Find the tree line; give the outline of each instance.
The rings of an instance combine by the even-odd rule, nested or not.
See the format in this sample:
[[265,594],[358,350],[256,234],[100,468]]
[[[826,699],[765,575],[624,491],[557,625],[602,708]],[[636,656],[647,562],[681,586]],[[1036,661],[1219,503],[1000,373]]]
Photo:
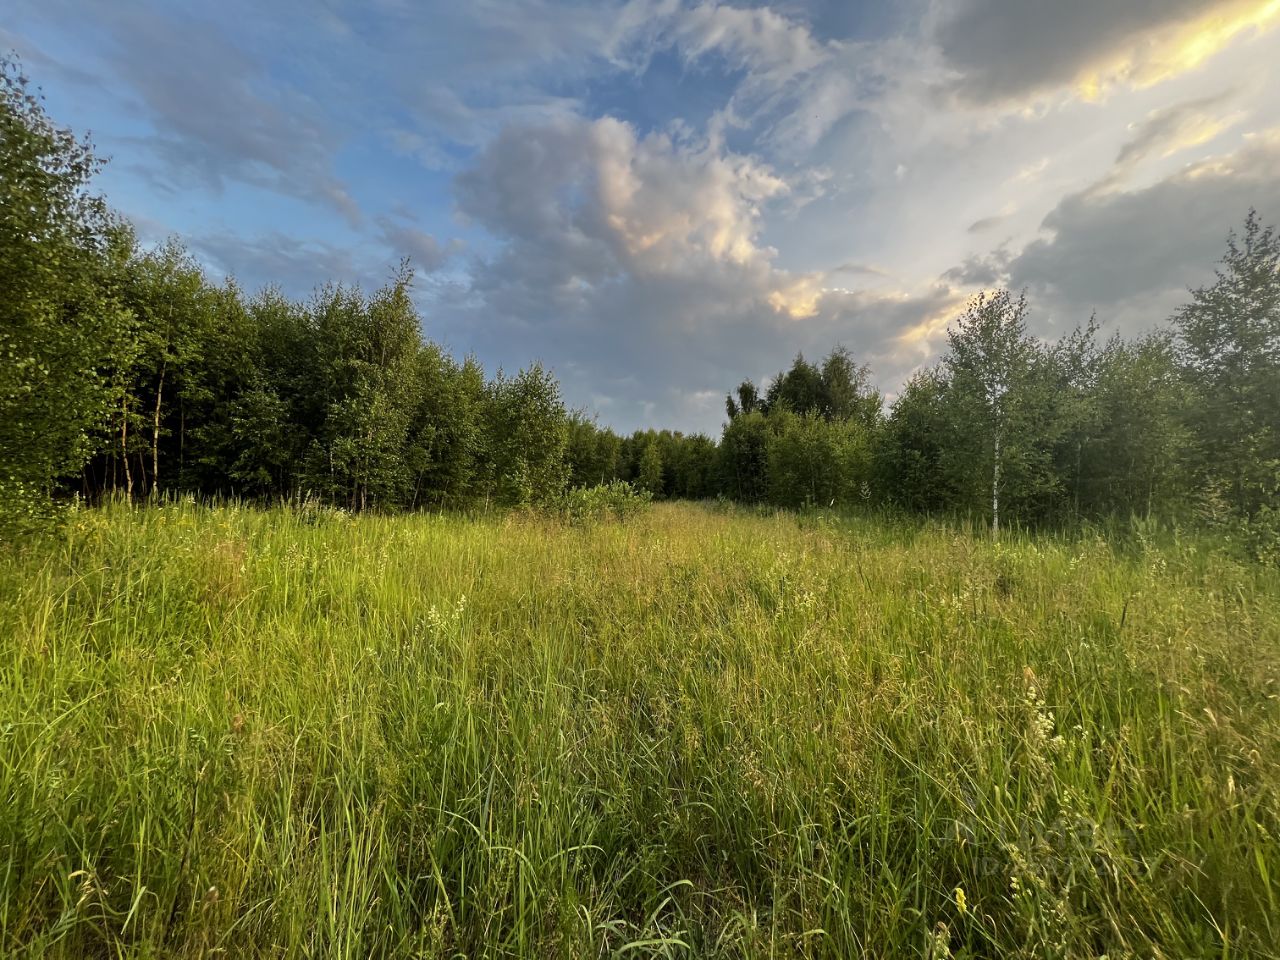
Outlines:
[[119,494],[135,499],[177,493],[269,499],[309,497],[354,510],[395,510],[474,503],[531,504],[557,497],[563,490],[623,480],[657,497],[728,499],[785,506],[869,504],[973,516],[994,526],[1138,515],[1230,523],[1258,542],[1276,542],[1280,462],[1280,238],[1252,212],[1230,238],[1214,282],[1194,292],[1163,329],[1132,339],[1102,339],[1094,321],[1051,342],[1029,334],[1026,298],[1003,290],[978,296],[952,327],[943,359],[915,375],[887,405],[866,367],[840,346],[816,364],[799,356],[763,388],[746,379],[726,398],[726,421],[720,438],[646,429],[624,437],[565,406],[555,379],[541,364],[489,377],[474,358],[457,359],[423,336],[407,264],[374,293],[331,284],[300,303],[271,288],[249,295],[232,281],[214,282],[176,241],[147,250],[90,185],[99,166],[90,144],[52,122],[14,61],[0,64],[0,510],[10,521],[40,516],[59,496]]

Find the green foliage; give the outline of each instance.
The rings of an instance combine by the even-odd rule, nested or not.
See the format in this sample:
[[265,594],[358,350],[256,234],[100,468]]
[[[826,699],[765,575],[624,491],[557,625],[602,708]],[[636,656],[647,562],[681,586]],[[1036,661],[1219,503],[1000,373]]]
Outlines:
[[1188,436],[1184,420],[1188,404],[1170,337],[1154,333],[1130,342],[1115,338],[1099,347],[1094,324],[1075,330],[1055,343],[1040,343],[1026,333],[1026,301],[1003,292],[976,299],[950,335],[950,350],[939,366],[916,375],[903,389],[877,436],[874,469],[879,487],[890,502],[909,509],[960,513],[992,520],[994,507],[1024,523],[1076,521],[1088,517],[1157,515],[1172,519],[1184,515],[1191,484],[1185,467]]
[[475,498],[481,492],[480,463],[486,446],[485,413],[487,399],[484,372],[474,358],[468,358],[460,364],[433,344],[427,343],[420,352],[416,374],[419,388],[418,403],[413,421],[411,441],[419,452],[411,506],[429,503],[461,504]]
[[1280,473],[1274,478],[1271,488],[1271,502],[1264,504],[1254,514],[1236,519],[1233,524],[1233,531],[1242,542],[1248,554],[1264,563],[1280,567],[1280,505]]
[[569,433],[568,416],[560,396],[558,383],[544,367],[536,363],[510,378],[500,372],[489,386],[486,399],[486,474],[488,481],[486,492],[500,503],[524,505],[555,499],[564,488],[570,471],[566,456]]
[[955,477],[963,509],[988,519],[998,532],[1001,507],[1034,519],[1057,490],[1060,480],[1053,468],[1053,450],[1063,423],[1054,416],[1056,394],[1051,359],[1026,330],[1027,301],[1024,296],[1015,299],[1007,290],[977,296],[948,335],[949,351],[943,362],[947,377],[948,414],[953,436],[944,453],[943,466]]
[[756,387],[750,379],[744,379],[736,389],[736,398],[732,395],[726,395],[726,416],[731,420],[741,413],[751,413],[761,407],[761,401]]
[[89,191],[89,181],[98,165],[90,145],[52,123],[16,63],[0,55],[0,528],[36,522],[49,512],[49,496],[58,478],[78,471],[95,444],[97,430],[105,421],[114,397],[106,371],[120,360],[129,319],[117,296],[118,269],[133,239],[109,213],[103,200]]
[[768,412],[784,408],[798,414],[823,413],[827,405],[825,384],[820,370],[798,353],[791,367],[785,373],[781,373],[772,380],[764,400],[764,409]]
[[866,429],[860,422],[849,420],[829,421],[814,413],[798,415],[784,408],[769,417],[769,431],[766,442],[766,464],[769,502],[790,507],[848,505],[857,501],[860,491],[870,480],[870,444]]
[[959,481],[943,469],[946,451],[954,439],[947,401],[948,382],[941,370],[934,369],[915,374],[895,400],[883,429],[879,434],[875,464],[877,488],[888,503],[908,510],[928,512],[944,512],[959,501]]
[[664,492],[663,460],[657,440],[651,438],[644,445],[638,466],[637,477],[637,487],[651,495],[660,495]]
[[563,492],[552,504],[553,512],[573,524],[585,525],[607,520],[626,521],[641,512],[653,499],[651,492],[636,488],[625,481],[615,480],[589,487],[573,487]]
[[668,456],[671,478],[671,483],[668,494],[675,497],[698,500],[714,496],[719,490],[716,461],[717,449],[714,440],[702,434],[696,434],[691,436],[675,435],[680,438],[672,445]]
[[334,287],[319,294],[314,309],[317,340],[326,347],[322,367],[322,395],[326,401],[324,424],[309,454],[304,485],[356,510],[372,506],[399,507],[407,501],[414,474],[416,450],[408,442],[418,395],[415,369],[422,346],[419,319],[408,294],[412,278],[406,266],[395,282],[366,301],[357,291]]
[[249,386],[233,400],[230,418],[235,444],[236,455],[229,472],[231,479],[239,489],[252,496],[262,496],[289,489],[290,469],[298,456],[289,419],[288,405],[274,388],[261,381]]
[[768,469],[767,448],[769,427],[765,415],[757,410],[734,418],[725,425],[718,451],[718,463],[722,489],[733,499],[745,502],[758,502],[765,497],[768,481]]
[[1196,457],[1195,471],[1211,496],[1223,499],[1235,515],[1247,517],[1274,503],[1276,474],[1280,471],[1280,237],[1272,227],[1263,227],[1255,211],[1246,218],[1243,237],[1230,234],[1215,284],[1193,291],[1191,301],[1174,316],[1187,384],[1194,398],[1190,413]]
[[881,395],[870,385],[870,369],[866,364],[858,365],[849,351],[842,347],[836,347],[823,361],[821,371],[823,406],[822,412],[828,419],[836,421],[854,420],[869,428],[874,428],[880,419],[883,403]]
[[1170,336],[1156,332],[1128,343],[1113,337],[1100,353],[1092,386],[1091,407],[1073,437],[1075,464],[1068,448],[1063,470],[1075,479],[1072,485],[1078,512],[1087,516],[1134,515],[1185,518],[1193,488],[1187,467],[1189,435],[1185,422],[1189,402]]
[[883,398],[870,384],[870,371],[866,365],[858,365],[849,351],[842,346],[836,346],[820,365],[813,365],[798,353],[790,369],[773,378],[765,395],[761,399],[755,386],[748,378],[737,387],[737,398],[726,396],[726,410],[730,421],[741,413],[748,414],[756,410],[768,414],[785,409],[800,415],[815,414],[830,420],[858,420],[868,427],[874,427],[880,417]]
[[600,428],[596,422],[578,411],[569,416],[567,427],[568,433],[566,456],[569,466],[569,483],[571,487],[584,487],[605,484],[617,478],[622,447],[622,441],[612,430]]

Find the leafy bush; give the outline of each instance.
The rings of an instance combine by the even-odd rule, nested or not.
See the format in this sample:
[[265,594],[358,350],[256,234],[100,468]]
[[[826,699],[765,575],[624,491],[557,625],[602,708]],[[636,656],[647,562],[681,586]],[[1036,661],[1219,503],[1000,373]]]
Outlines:
[[1239,524],[1242,539],[1250,555],[1263,563],[1280,567],[1280,510],[1267,504],[1251,517],[1242,519]]
[[652,492],[641,490],[622,480],[613,480],[607,483],[571,489],[562,494],[554,503],[554,511],[568,522],[576,524],[588,524],[610,519],[624,521],[638,513],[652,502]]

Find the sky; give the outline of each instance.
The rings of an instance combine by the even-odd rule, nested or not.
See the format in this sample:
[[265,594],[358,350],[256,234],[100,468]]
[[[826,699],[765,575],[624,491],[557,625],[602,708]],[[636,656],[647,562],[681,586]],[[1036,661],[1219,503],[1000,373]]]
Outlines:
[[147,244],[178,236],[215,277],[232,276],[250,291],[271,283],[300,298],[328,280],[378,287],[409,257],[426,335],[458,355],[475,354],[490,372],[541,361],[557,374],[567,403],[622,431],[656,426],[718,434],[727,393],[745,376],[763,383],[801,352],[816,360],[841,343],[867,364],[888,396],[945,350],[947,327],[979,289],[1005,285],[1029,294],[1032,332],[1052,339],[1095,315],[1105,334],[1131,335],[1163,324],[1192,288],[1211,280],[1227,234],[1255,207],[1267,224],[1280,220],[1280,0],[783,0],[758,4],[651,0],[284,0],[198,4],[173,0],[8,0],[0,17],[0,48],[16,51],[57,121],[90,134],[108,163],[98,183]]

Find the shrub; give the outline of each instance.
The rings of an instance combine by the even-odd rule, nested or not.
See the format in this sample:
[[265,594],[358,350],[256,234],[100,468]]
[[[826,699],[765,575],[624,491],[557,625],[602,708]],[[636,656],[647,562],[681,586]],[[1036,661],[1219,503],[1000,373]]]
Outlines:
[[568,490],[554,502],[554,510],[567,522],[575,524],[588,524],[610,519],[624,521],[638,513],[652,501],[652,492],[635,488],[628,482],[616,479],[609,482],[589,487],[581,487]]

